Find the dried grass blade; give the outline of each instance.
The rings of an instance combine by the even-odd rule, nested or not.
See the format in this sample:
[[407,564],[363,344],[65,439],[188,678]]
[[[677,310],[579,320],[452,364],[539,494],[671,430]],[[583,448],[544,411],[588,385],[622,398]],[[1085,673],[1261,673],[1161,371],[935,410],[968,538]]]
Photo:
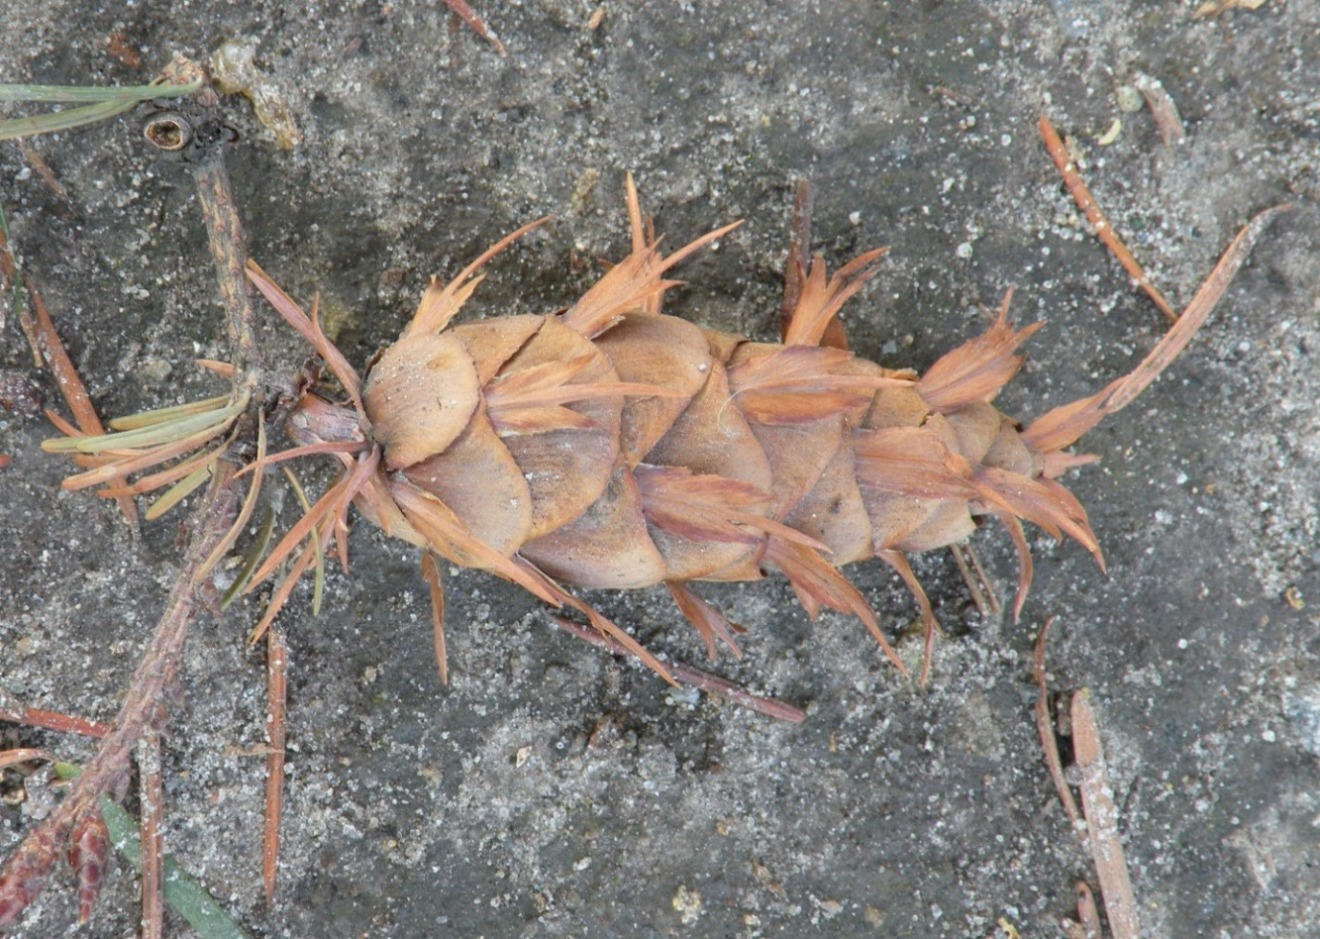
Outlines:
[[1223,254],[1210,274],[1200,286],[1174,327],[1170,329],[1132,373],[1120,380],[1103,402],[1105,413],[1112,414],[1129,404],[1179,355],[1219,301],[1271,221],[1278,215],[1292,210],[1292,205],[1284,204],[1261,211],[1238,233]]
[[92,469],[66,478],[61,485],[68,491],[74,491],[91,486],[120,480],[127,475],[183,455],[208,442],[227,429],[227,423],[204,428],[190,436],[168,444],[143,450],[132,450],[99,454],[107,459]]
[[632,636],[612,621],[584,601],[572,595],[524,559],[518,557],[517,562],[531,575],[537,577],[555,598],[556,605],[565,605],[577,610],[586,616],[592,628],[601,636],[611,640],[628,654],[636,658],[670,684],[677,684],[670,670]]
[[233,582],[222,594],[220,608],[224,610],[241,594],[269,546],[274,530],[274,513],[267,507],[252,547],[246,556]]
[[204,465],[197,467],[151,503],[144,515],[146,521],[153,521],[166,513],[203,484],[209,480],[211,472],[211,462],[207,461]]
[[69,438],[80,438],[88,435],[75,426],[50,409],[46,408],[42,412],[47,419],[56,429]]
[[[89,435],[105,434],[104,428],[76,369],[67,353],[44,304],[29,277],[26,284],[27,292],[35,318],[32,330],[37,337],[41,356],[54,376],[63,398],[72,412],[81,431]],[[20,312],[20,318],[25,318],[26,310]]]
[[110,118],[131,110],[139,102],[135,98],[120,98],[46,114],[8,119],[0,122],[0,141],[65,131]]
[[959,542],[948,547],[971,595],[973,602],[982,617],[998,616],[1003,610],[996,592],[979,559],[978,555],[969,542]]
[[[34,324],[25,307],[19,305],[19,319],[26,334],[35,338],[43,360],[55,378],[61,394],[83,433],[91,435],[104,434],[104,429],[83,383],[65,348],[46,307],[31,278],[24,278],[27,295],[36,319]],[[138,514],[136,506],[131,498],[122,497],[116,500],[121,512],[133,531],[137,532]],[[6,237],[3,248],[11,274],[17,275]]]
[[182,479],[201,467],[207,466],[224,453],[228,446],[228,441],[214,448],[202,452],[167,469],[140,478],[128,486],[104,488],[98,491],[97,495],[103,498],[113,498],[122,495],[140,495]]
[[87,86],[67,86],[34,84],[0,84],[0,102],[15,103],[112,103],[130,99],[133,103],[159,98],[170,98],[187,96],[200,89],[201,81],[187,84],[152,84],[137,86],[107,87]]
[[804,712],[782,701],[749,692],[731,681],[701,669],[677,662],[672,667],[675,678],[679,681],[735,704],[776,719],[791,723],[802,723],[806,716]]
[[[234,922],[202,886],[184,871],[169,855],[165,855],[163,865],[164,875],[164,894],[166,902],[195,929],[200,939],[252,939],[251,935]],[[120,806],[106,796],[100,798],[101,813],[107,824],[115,850],[135,867],[141,864],[141,846],[130,815]]]
[[1277,215],[1292,210],[1292,205],[1283,204],[1262,211],[1252,218],[1234,238],[1181,316],[1131,373],[1112,382],[1098,393],[1052,410],[1033,421],[1022,433],[1023,442],[1038,453],[1045,453],[1069,446],[1106,417],[1124,408],[1156,379],[1183,350],[1214,308],[1252,250],[1267,226]]
[[222,408],[216,408],[168,422],[119,432],[97,434],[82,428],[89,435],[76,438],[53,438],[42,442],[43,451],[53,453],[80,452],[85,453],[97,453],[108,450],[131,450],[162,445],[193,437],[200,432],[210,431],[212,437],[228,426],[229,421],[246,407],[248,399],[246,394]]
[[153,410],[109,420],[109,426],[116,431],[127,431],[168,422],[176,418],[223,409],[230,401],[230,395],[224,395]]
[[194,360],[195,364],[220,376],[232,380],[236,372],[236,368],[232,363],[202,358]]
[[95,738],[103,737],[110,731],[110,725],[49,710],[24,706],[10,694],[0,689],[0,720],[27,725],[31,727],[51,730],[61,733],[72,733]]
[[297,447],[264,457],[260,464],[254,461],[243,468],[236,474],[236,478],[279,463],[311,456],[339,454],[353,454],[363,450],[365,446],[362,441],[329,441]]
[[[315,556],[312,548],[308,546],[299,555],[271,596],[263,616],[248,636],[248,644],[253,645],[263,637],[284,605],[287,601],[298,581],[311,563]],[[255,581],[244,592],[253,588],[260,581]]]
[[328,489],[304,514],[284,536],[262,565],[254,574],[244,593],[249,593],[268,578],[276,567],[285,560],[310,532],[328,516],[332,517],[341,502],[351,501],[352,496],[346,494],[349,477],[345,476]]

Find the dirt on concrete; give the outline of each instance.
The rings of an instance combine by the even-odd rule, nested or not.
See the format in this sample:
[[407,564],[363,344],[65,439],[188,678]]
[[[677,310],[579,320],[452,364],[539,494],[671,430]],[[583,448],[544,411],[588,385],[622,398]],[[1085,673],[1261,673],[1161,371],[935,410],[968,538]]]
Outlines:
[[[978,615],[947,551],[915,559],[943,627],[928,691],[900,678],[855,619],[828,613],[809,623],[782,579],[702,590],[747,632],[743,659],[713,666],[728,678],[807,710],[795,726],[686,693],[555,630],[532,598],[477,571],[447,576],[451,683],[439,686],[415,552],[359,522],[351,537],[352,575],[332,574],[319,618],[300,589],[284,617],[291,647],[288,790],[277,904],[260,899],[265,664],[243,641],[260,608],[240,605],[192,630],[166,742],[167,847],[255,937],[608,936],[1056,936],[1091,865],[1053,793],[1032,718],[1031,647],[1043,620],[1057,616],[1048,650],[1051,689],[1093,690],[1145,936],[1320,937],[1320,512],[1320,325],[1320,5],[1288,0],[1195,20],[1196,3],[1052,0],[629,3],[534,0],[479,6],[509,52],[501,58],[438,4],[138,2],[98,9],[77,0],[8,0],[0,33],[0,82],[140,85],[177,52],[204,59],[225,40],[246,41],[303,135],[287,152],[241,98],[226,100],[239,139],[228,157],[253,256],[297,298],[321,290],[343,350],[358,364],[396,337],[431,274],[449,275],[506,232],[545,213],[556,220],[496,262],[465,316],[549,311],[569,303],[626,244],[622,178],[631,170],[669,246],[739,217],[745,225],[685,265],[669,312],[763,339],[775,336],[793,185],[804,176],[816,183],[816,246],[834,266],[877,244],[892,246],[885,269],[844,314],[854,349],[886,365],[922,367],[983,328],[1009,285],[1017,322],[1046,321],[1000,406],[1025,419],[1089,392],[1134,365],[1162,333],[1163,319],[1087,229],[1036,134],[1042,112],[1074,140],[1087,179],[1117,228],[1175,304],[1184,306],[1237,230],[1258,210],[1287,200],[1298,207],[1273,225],[1190,350],[1136,404],[1083,441],[1102,460],[1069,476],[1104,547],[1107,574],[1079,547],[1031,531],[1036,581],[1021,621]],[[133,117],[29,142],[63,190],[55,191],[16,145],[0,146],[0,194],[26,270],[36,279],[102,414],[124,414],[223,392],[192,360],[226,355],[223,318],[188,169],[149,154]],[[52,429],[38,416],[0,410],[0,659],[0,686],[30,704],[111,720],[180,562],[177,514],[131,537],[111,502],[58,489],[69,464],[38,449]],[[135,936],[136,879],[118,865],[89,926],[78,928],[71,876],[63,871],[9,936]],[[591,602],[663,655],[700,663],[703,649],[662,592],[592,595]],[[848,571],[911,661],[921,654],[912,600],[889,570],[872,563]],[[1005,533],[990,525],[973,540],[1001,596],[1011,596],[1017,568]],[[1185,122],[1185,141],[1167,146],[1136,86],[1159,82]],[[85,741],[8,726],[3,740],[86,760]],[[0,808],[0,853],[12,849],[42,809],[38,798]],[[265,310],[269,355],[296,368],[308,351]],[[37,375],[8,306],[0,367]],[[192,934],[170,914],[169,936]]]

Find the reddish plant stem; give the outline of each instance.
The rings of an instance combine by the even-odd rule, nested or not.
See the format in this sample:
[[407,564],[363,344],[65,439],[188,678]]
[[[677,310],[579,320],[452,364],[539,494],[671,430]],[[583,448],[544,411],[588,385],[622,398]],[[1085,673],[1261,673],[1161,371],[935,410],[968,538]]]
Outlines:
[[0,720],[8,721],[38,728],[93,737],[104,737],[110,730],[110,725],[50,710],[27,707],[17,703],[4,691],[0,689]]

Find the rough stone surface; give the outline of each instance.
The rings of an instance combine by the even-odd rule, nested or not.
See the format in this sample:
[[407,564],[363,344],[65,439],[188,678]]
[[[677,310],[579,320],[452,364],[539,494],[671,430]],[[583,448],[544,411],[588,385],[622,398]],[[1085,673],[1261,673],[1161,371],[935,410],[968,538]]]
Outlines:
[[[1093,689],[1140,908],[1149,936],[1320,936],[1318,523],[1320,290],[1320,5],[1285,0],[1196,22],[1190,2],[768,2],[478,4],[509,49],[501,59],[436,4],[135,2],[99,12],[76,0],[8,0],[0,33],[0,81],[140,84],[176,52],[205,57],[227,38],[246,38],[304,134],[287,153],[239,98],[228,109],[241,138],[229,158],[254,257],[296,297],[321,290],[345,352],[359,364],[396,335],[430,274],[449,274],[506,231],[548,212],[557,220],[496,263],[467,316],[543,311],[567,304],[626,243],[621,178],[631,169],[670,245],[737,217],[747,224],[684,266],[671,313],[765,339],[774,335],[792,185],[805,174],[817,184],[816,244],[835,266],[879,243],[893,246],[886,269],[845,314],[855,349],[887,365],[923,366],[983,327],[1006,286],[1016,285],[1015,319],[1047,321],[1002,405],[1026,418],[1092,390],[1132,365],[1159,336],[1163,321],[1080,220],[1035,132],[1041,111],[1077,140],[1095,194],[1165,293],[1185,304],[1237,229],[1258,209],[1291,200],[1188,353],[1137,404],[1084,441],[1103,461],[1071,477],[1106,551],[1107,577],[1080,548],[1033,533],[1037,581],[1021,622],[978,616],[946,552],[916,561],[945,628],[928,693],[899,679],[855,620],[831,614],[809,624],[780,580],[703,591],[748,631],[745,658],[715,666],[729,677],[807,709],[798,727],[671,691],[649,674],[551,630],[534,600],[480,573],[448,577],[451,685],[438,686],[424,593],[411,552],[361,523],[352,534],[352,576],[332,575],[319,619],[301,591],[284,617],[291,644],[288,798],[277,905],[260,901],[264,665],[242,640],[259,607],[241,606],[192,630],[166,745],[167,846],[255,936],[914,936],[1058,935],[1078,879],[1096,879],[1053,794],[1032,721],[1031,646],[1041,622],[1056,615],[1048,661],[1055,690]],[[103,414],[125,414],[222,391],[191,359],[226,356],[222,318],[188,173],[147,153],[129,117],[30,143],[68,194],[55,194],[15,145],[0,146],[0,191],[12,234]],[[50,429],[40,418],[0,411],[0,638],[0,685],[28,703],[110,720],[160,610],[179,558],[177,515],[131,538],[110,503],[57,488],[67,464],[38,450]],[[136,934],[135,878],[119,866],[89,927],[78,929],[71,877],[63,871],[10,935],[125,937]],[[592,596],[654,649],[696,663],[701,645],[661,593]],[[911,623],[914,606],[892,574],[870,564],[850,572],[895,636]],[[1141,75],[1160,80],[1186,121],[1186,142],[1171,152],[1130,90]],[[1004,533],[989,528],[974,540],[1001,595],[1010,595],[1016,568]],[[86,760],[86,742],[7,725],[3,740]],[[38,794],[0,810],[0,853],[18,843]],[[271,358],[296,367],[307,350],[266,311]],[[31,372],[31,357],[7,307],[0,367]]]

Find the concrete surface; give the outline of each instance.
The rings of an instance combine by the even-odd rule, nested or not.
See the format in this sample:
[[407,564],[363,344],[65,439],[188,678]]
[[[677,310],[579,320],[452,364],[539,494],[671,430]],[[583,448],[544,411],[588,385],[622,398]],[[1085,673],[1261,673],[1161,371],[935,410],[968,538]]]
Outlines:
[[[448,578],[452,684],[437,685],[425,601],[411,552],[360,523],[352,535],[353,576],[332,575],[320,618],[300,591],[285,618],[291,642],[290,762],[279,902],[270,910],[259,899],[264,666],[242,643],[256,605],[194,628],[167,746],[168,848],[257,936],[1003,936],[1058,936],[1078,878],[1095,878],[1053,795],[1031,718],[1030,648],[1041,622],[1057,615],[1048,659],[1055,690],[1093,689],[1140,906],[1149,936],[1320,937],[1320,585],[1317,525],[1320,269],[1320,5],[1289,0],[1193,22],[1194,2],[918,2],[590,4],[551,0],[479,5],[510,53],[500,59],[436,4],[135,2],[97,13],[70,0],[8,0],[0,33],[0,81],[139,84],[177,52],[206,56],[226,38],[246,37],[304,133],[301,147],[283,152],[241,99],[228,112],[242,135],[229,160],[256,259],[297,297],[322,290],[357,363],[396,336],[430,273],[449,274],[507,230],[547,212],[557,221],[495,264],[469,315],[546,311],[569,302],[626,243],[621,176],[630,169],[671,245],[738,217],[747,224],[680,270],[689,283],[670,311],[761,338],[773,336],[793,181],[815,180],[817,245],[834,265],[877,243],[893,246],[885,270],[846,313],[856,350],[885,364],[923,366],[982,328],[1005,287],[1017,285],[1016,320],[1046,320],[1002,406],[1026,418],[1085,393],[1132,366],[1159,336],[1163,321],[1081,223],[1035,133],[1041,111],[1079,141],[1096,197],[1175,303],[1185,303],[1238,228],[1257,210],[1287,199],[1299,210],[1275,223],[1191,350],[1135,406],[1084,441],[1103,461],[1070,477],[1106,550],[1107,577],[1080,548],[1033,533],[1037,580],[1021,623],[978,617],[947,552],[916,563],[946,627],[927,694],[898,679],[856,621],[831,614],[810,625],[780,579],[703,591],[748,631],[742,661],[721,660],[719,672],[809,711],[798,727],[669,690],[649,674],[552,631],[534,601],[488,576],[465,572]],[[69,195],[57,197],[13,144],[0,147],[0,191],[17,241],[103,414],[122,414],[221,391],[190,360],[224,354],[223,325],[187,174],[148,155],[130,118],[33,143]],[[0,413],[0,605],[0,685],[31,703],[109,720],[161,606],[179,556],[177,516],[150,526],[136,544],[107,502],[57,490],[67,465],[38,451],[45,421]],[[10,936],[134,936],[134,877],[112,874],[92,925],[79,929],[67,871]],[[593,595],[592,600],[658,651],[698,663],[701,647],[663,595]],[[1186,121],[1187,142],[1170,152],[1145,108],[1125,109],[1139,73],[1160,80]],[[870,564],[850,573],[895,636],[914,619],[913,603],[890,573]],[[1017,574],[1007,538],[989,527],[975,543],[1003,597]],[[5,739],[85,760],[83,741],[7,727]],[[31,358],[11,316],[0,337],[0,366],[31,372]],[[267,348],[294,367],[306,352],[292,334],[272,324]],[[0,852],[31,823],[13,806],[0,809]]]

